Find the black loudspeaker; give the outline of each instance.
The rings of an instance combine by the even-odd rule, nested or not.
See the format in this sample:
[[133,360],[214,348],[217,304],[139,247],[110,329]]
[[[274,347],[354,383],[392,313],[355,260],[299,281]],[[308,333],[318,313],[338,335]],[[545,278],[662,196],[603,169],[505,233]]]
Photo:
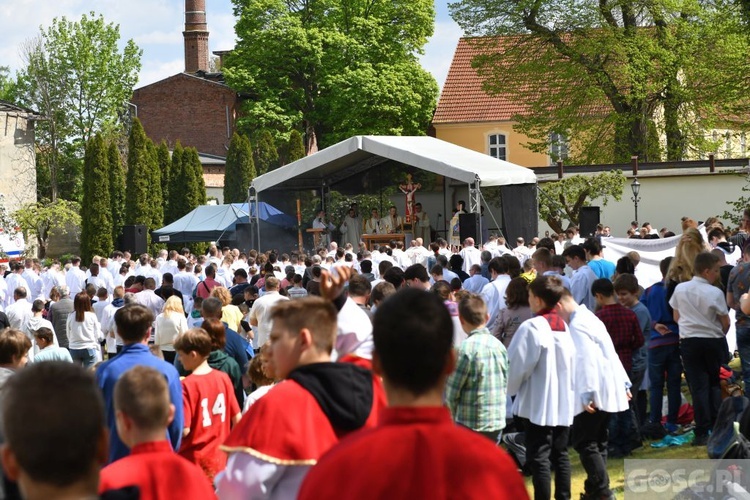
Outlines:
[[465,241],[463,240],[470,237],[474,239],[475,243],[480,242],[479,236],[481,236],[479,229],[479,223],[480,221],[479,214],[473,213],[469,213],[467,214],[459,214],[459,232],[461,245]]
[[579,235],[584,238],[593,237],[596,232],[597,226],[600,222],[600,207],[581,207],[579,215]]
[[129,252],[135,257],[147,252],[147,233],[145,225],[125,225],[122,230],[122,234],[120,244],[120,250]]
[[238,249],[242,252],[246,252],[253,248],[252,228],[252,224],[248,223],[237,223],[235,231],[235,244]]

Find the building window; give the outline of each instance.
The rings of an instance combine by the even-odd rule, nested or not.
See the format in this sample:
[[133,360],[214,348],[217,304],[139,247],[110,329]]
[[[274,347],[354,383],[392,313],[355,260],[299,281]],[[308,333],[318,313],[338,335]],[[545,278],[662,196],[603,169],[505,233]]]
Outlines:
[[493,134],[488,136],[488,154],[493,157],[502,160],[507,160],[506,136],[503,134]]
[[732,136],[731,134],[728,130],[725,134],[725,142],[726,158],[731,158],[732,156]]
[[568,157],[569,149],[568,140],[565,135],[554,132],[550,134],[549,141],[549,155],[551,164],[554,164],[558,161],[565,161]]

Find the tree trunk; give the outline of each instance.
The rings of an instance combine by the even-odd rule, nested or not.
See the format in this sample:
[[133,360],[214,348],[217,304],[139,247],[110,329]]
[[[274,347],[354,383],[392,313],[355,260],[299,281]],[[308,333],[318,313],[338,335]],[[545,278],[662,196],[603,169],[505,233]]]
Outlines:
[[37,254],[39,259],[44,259],[46,256],[47,249],[48,243],[47,238],[43,238],[39,236],[37,236],[37,240],[38,246]]
[[553,232],[560,234],[560,233],[564,232],[564,230],[562,226],[562,221],[558,218],[556,218],[550,217],[546,219],[547,224],[549,225]]
[[615,163],[629,163],[632,156],[637,156],[643,161],[648,161],[648,118],[645,111],[645,103],[640,102],[619,117],[615,132]]
[[664,108],[664,117],[667,152],[667,161],[681,161],[684,157],[686,145],[684,135],[679,125],[679,112],[680,100],[675,94],[672,85],[680,85],[676,82],[670,82],[663,102]]

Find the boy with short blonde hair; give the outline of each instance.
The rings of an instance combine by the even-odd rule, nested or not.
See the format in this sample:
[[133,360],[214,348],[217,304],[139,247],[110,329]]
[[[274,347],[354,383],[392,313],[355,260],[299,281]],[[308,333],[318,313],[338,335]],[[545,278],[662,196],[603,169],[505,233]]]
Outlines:
[[114,401],[118,434],[123,443],[130,448],[130,455],[114,462],[101,471],[99,492],[130,486],[138,486],[142,498],[162,499],[181,498],[214,498],[213,488],[199,467],[174,453],[170,444],[166,439],[168,426],[174,417],[175,407],[170,402],[169,390],[164,375],[155,369],[140,365],[125,372],[117,381],[114,392]]
[[456,369],[448,379],[446,389],[447,404],[456,422],[475,431],[496,443],[505,425],[507,387],[508,355],[505,347],[490,331],[486,326],[489,316],[486,305],[480,296],[472,294],[460,300],[458,308],[459,318],[462,328],[469,335],[458,347]]

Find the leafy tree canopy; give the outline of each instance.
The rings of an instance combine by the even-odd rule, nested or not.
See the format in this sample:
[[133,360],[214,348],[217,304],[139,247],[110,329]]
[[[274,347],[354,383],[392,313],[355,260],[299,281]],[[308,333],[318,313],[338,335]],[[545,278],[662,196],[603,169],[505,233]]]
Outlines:
[[304,130],[307,150],[317,146],[324,147],[350,135],[388,133],[425,134],[438,94],[437,83],[419,64],[416,57],[433,32],[434,6],[432,0],[396,0],[387,2],[371,0],[325,0],[313,2],[301,2],[290,0],[235,0],[237,44],[234,53],[228,58],[225,74],[231,87],[250,96],[239,124],[251,130],[256,128],[274,130],[278,138],[298,126]]
[[739,8],[728,2],[712,2],[657,0],[645,3],[632,0],[585,0],[579,3],[560,0],[525,0],[500,3],[488,0],[461,0],[450,4],[452,16],[469,36],[498,35],[503,39],[475,38],[480,54],[474,62],[489,92],[508,94],[509,100],[528,104],[528,112],[518,118],[520,130],[531,138],[530,149],[545,152],[550,133],[566,134],[571,140],[571,162],[580,163],[628,162],[631,155],[638,155],[642,160],[659,161],[662,154],[655,138],[666,136],[666,158],[676,160],[708,150],[710,146],[703,138],[706,131],[717,126],[734,129],[742,127],[732,117],[747,115],[748,61],[748,30],[743,26]]
[[26,66],[19,72],[18,95],[20,103],[42,113],[46,119],[38,123],[36,133],[40,169],[48,171],[40,178],[47,179],[50,184],[42,187],[53,202],[61,193],[61,184],[67,181],[69,176],[79,173],[66,171],[63,167],[70,158],[81,158],[85,143],[98,131],[108,132],[117,126],[119,116],[131,96],[141,66],[140,59],[142,52],[132,40],[125,42],[121,50],[119,26],[105,22],[103,16],[92,13],[83,15],[79,21],[71,21],[64,17],[54,19],[50,28],[40,28],[40,35],[27,41],[21,50]]
[[33,234],[37,237],[39,259],[45,258],[50,234],[54,230],[64,234],[71,227],[80,226],[81,220],[79,213],[80,207],[77,203],[61,199],[52,202],[44,199],[36,203],[30,203],[13,213],[13,218],[27,236]]
[[552,230],[559,233],[564,231],[567,226],[566,221],[575,225],[579,224],[580,208],[590,205],[593,200],[598,200],[605,207],[610,199],[621,200],[626,178],[620,170],[614,170],[600,173],[592,176],[572,175],[557,181],[540,184],[539,191],[539,217],[548,223]]

